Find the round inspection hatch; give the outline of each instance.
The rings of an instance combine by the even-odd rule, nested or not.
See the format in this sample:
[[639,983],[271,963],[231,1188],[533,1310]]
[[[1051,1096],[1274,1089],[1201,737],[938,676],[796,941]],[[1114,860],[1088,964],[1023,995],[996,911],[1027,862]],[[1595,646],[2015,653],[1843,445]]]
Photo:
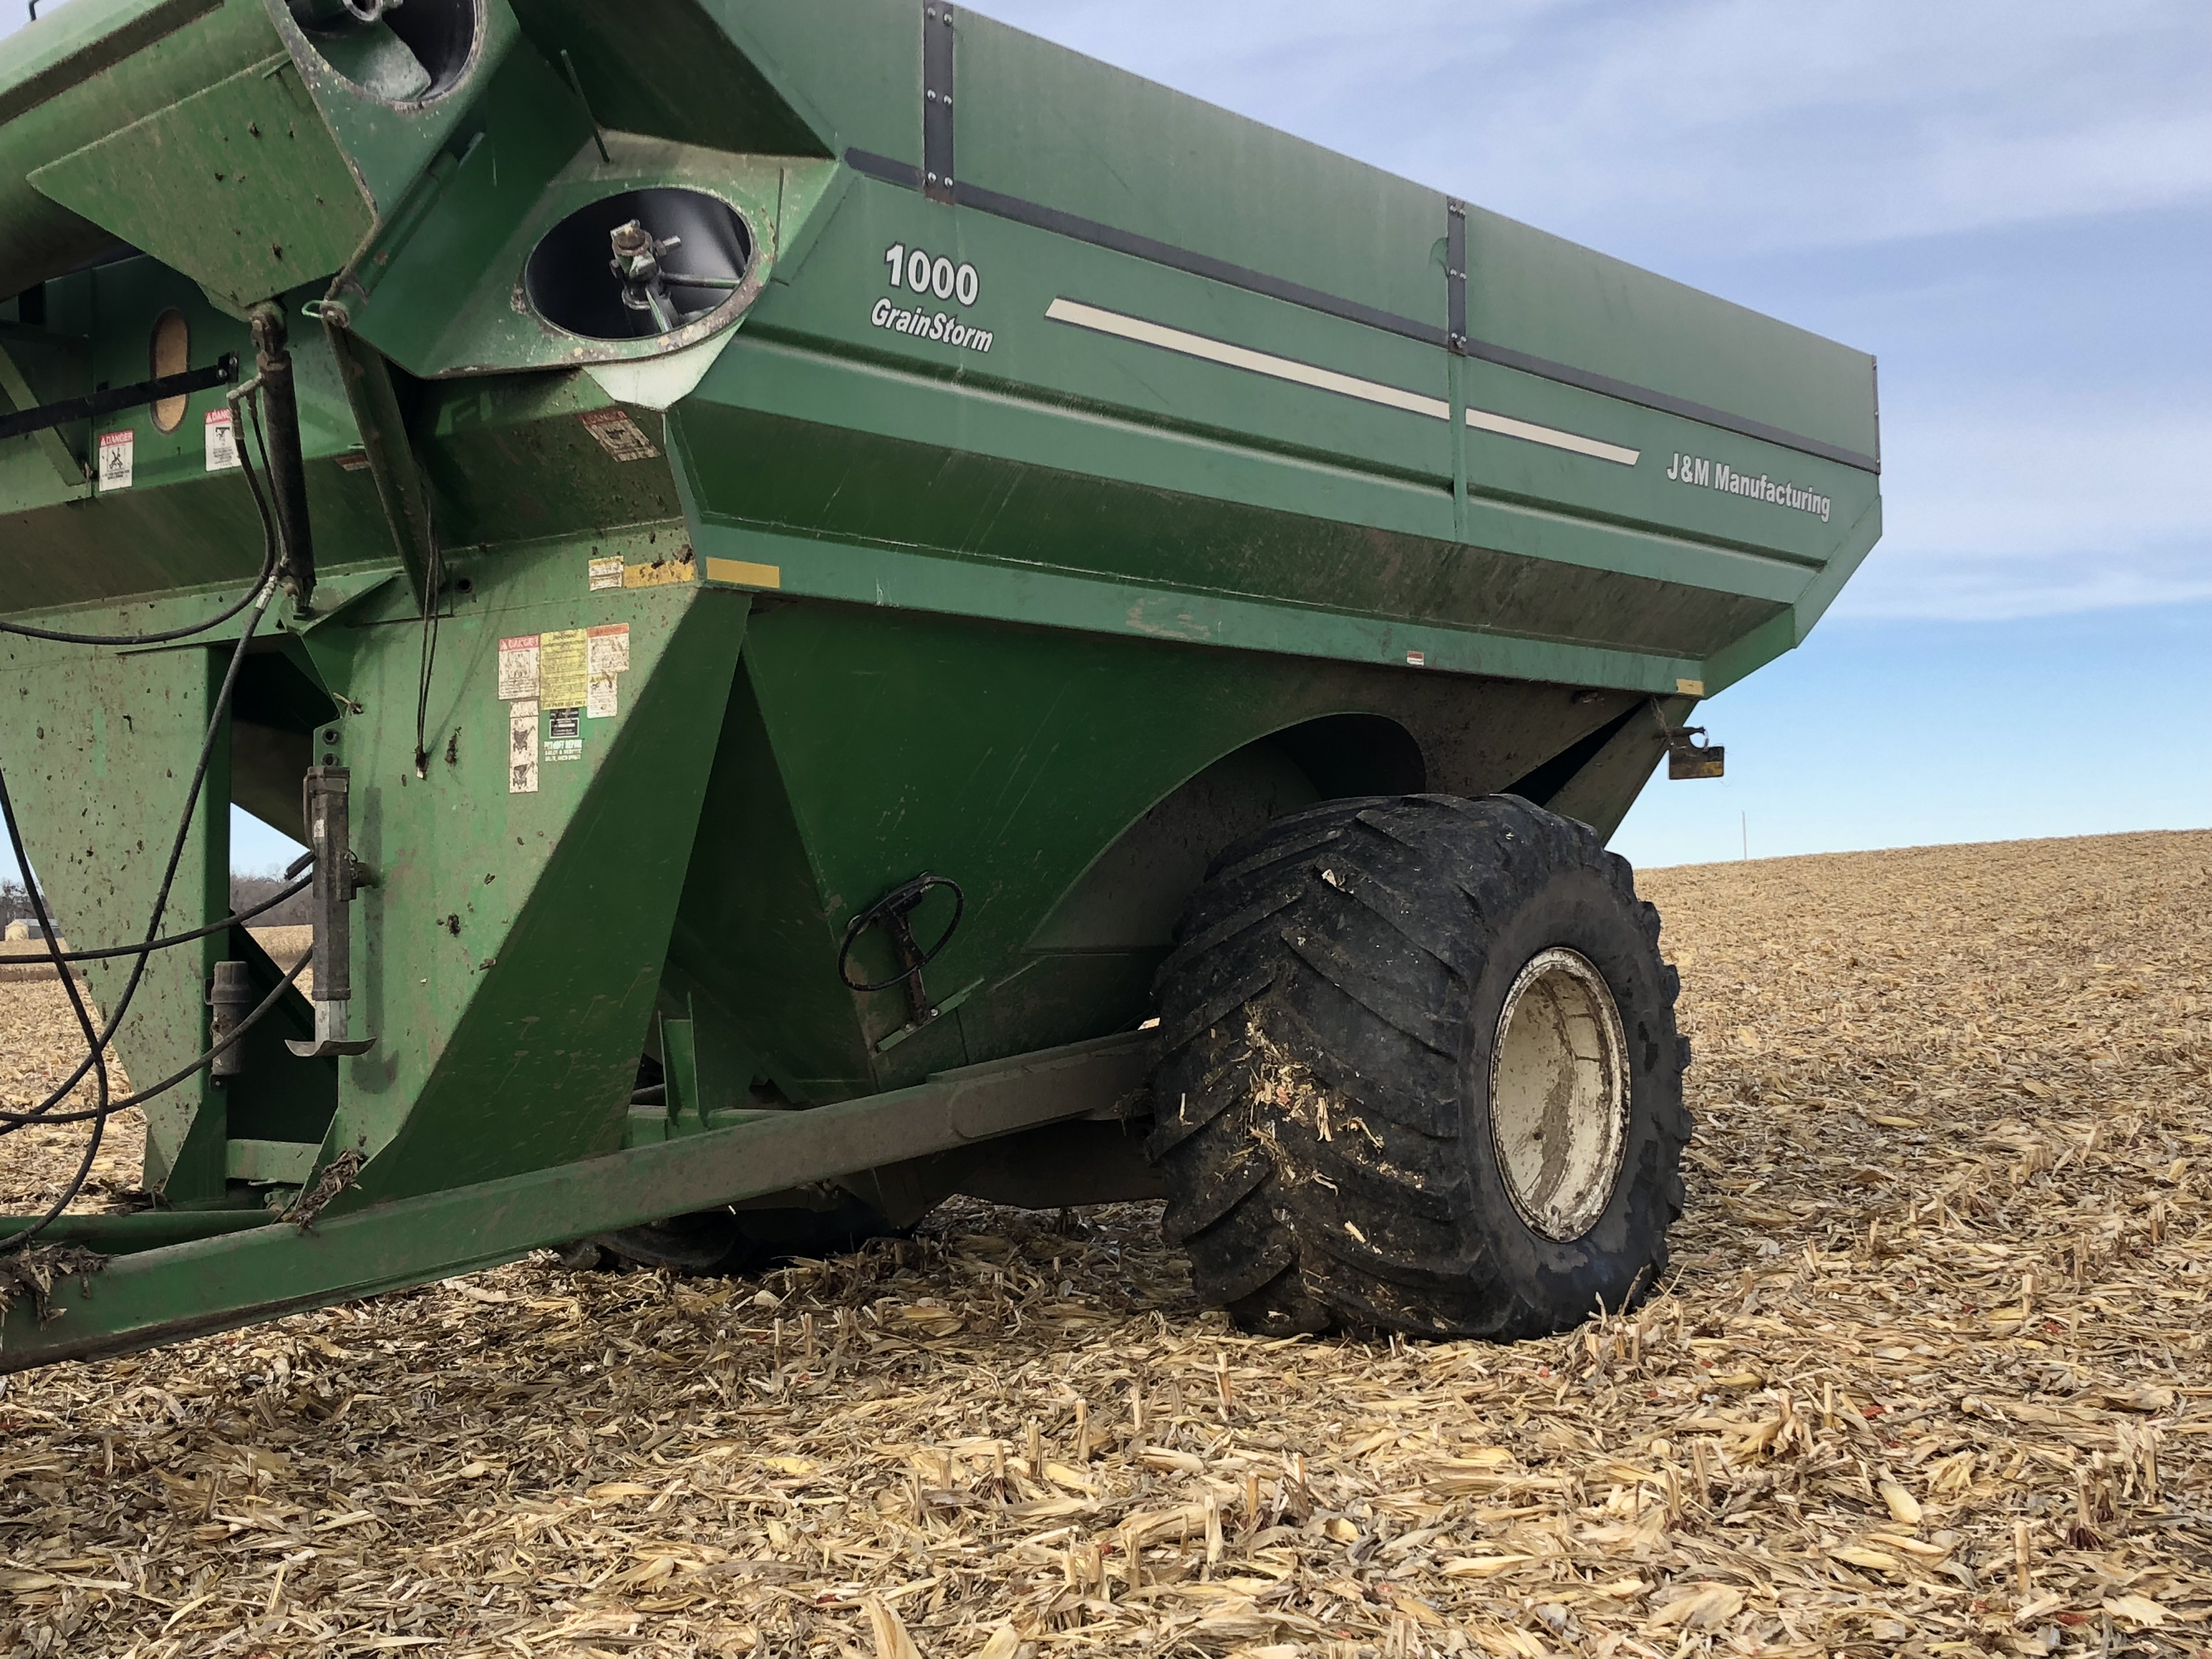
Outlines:
[[523,283],[529,304],[544,319],[572,334],[602,342],[648,339],[690,326],[730,303],[745,284],[753,243],[744,221],[726,202],[701,191],[662,185],[612,194],[568,216],[542,238],[526,262]]
[[[190,329],[181,312],[173,307],[163,311],[155,321],[149,341],[149,377],[157,380],[186,373],[190,367]],[[163,434],[174,432],[182,422],[188,404],[187,397],[179,395],[158,400],[151,406],[154,426]]]
[[1610,1204],[1622,1163],[1629,1115],[1629,1067],[1623,1025],[1612,992],[1596,967],[1575,951],[1557,947],[1541,951],[1523,966],[1504,1001],[1492,1050],[1490,1112],[1494,1146],[1513,1206],[1533,1231],[1553,1241],[1570,1242],[1589,1231]]
[[372,94],[393,104],[420,103],[438,96],[459,81],[471,63],[482,30],[482,0],[286,0],[294,20],[333,70]]

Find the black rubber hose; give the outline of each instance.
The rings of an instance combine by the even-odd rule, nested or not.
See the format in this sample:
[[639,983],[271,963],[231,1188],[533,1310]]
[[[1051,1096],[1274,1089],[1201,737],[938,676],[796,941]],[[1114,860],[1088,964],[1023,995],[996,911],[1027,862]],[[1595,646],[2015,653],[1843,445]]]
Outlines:
[[33,1224],[8,1237],[0,1255],[21,1249],[59,1217],[82,1189],[103,1139],[106,1120],[115,1113],[158,1097],[199,1071],[244,1038],[245,1034],[276,1006],[312,959],[312,951],[305,954],[274,989],[222,1041],[191,1063],[151,1087],[118,1099],[106,1100],[106,1079],[104,1060],[99,1072],[103,1103],[95,1110],[43,1119],[49,1123],[90,1121],[93,1126],[80,1166],[55,1203]]
[[[274,577],[281,558],[278,540],[244,441],[243,431],[234,431],[240,463],[264,526],[264,559],[257,579],[238,602],[211,617],[185,626],[141,635],[103,635],[52,630],[0,620],[0,632],[58,643],[119,647],[138,647],[172,642],[208,631],[239,616],[252,605]],[[240,395],[250,389],[250,383],[229,396],[234,428],[238,426]]]
[[[88,1031],[88,1054],[51,1094],[25,1113],[0,1113],[0,1136],[34,1122],[68,1121],[46,1115],[96,1066],[104,1067],[104,1050],[129,1011],[159,935],[159,928],[190,833],[192,818],[247,649],[276,589],[265,580],[255,594],[256,604],[240,636],[216,697],[149,925],[147,945],[136,950],[137,961],[104,1030],[95,1038]],[[274,568],[277,536],[241,441],[239,450],[264,530],[264,568]],[[33,876],[7,791],[4,768],[0,768],[0,809],[4,809],[11,848],[27,883]],[[47,936],[49,956],[64,978],[73,1003],[78,1000],[74,978],[58,959],[58,942],[44,912],[42,896],[36,901]],[[233,408],[238,406],[238,394],[233,393]]]
[[105,959],[152,952],[196,940],[246,922],[307,890],[313,883],[312,874],[289,885],[246,911],[233,913],[221,921],[186,933],[169,936],[145,945],[119,946],[48,954],[50,961],[71,963]]

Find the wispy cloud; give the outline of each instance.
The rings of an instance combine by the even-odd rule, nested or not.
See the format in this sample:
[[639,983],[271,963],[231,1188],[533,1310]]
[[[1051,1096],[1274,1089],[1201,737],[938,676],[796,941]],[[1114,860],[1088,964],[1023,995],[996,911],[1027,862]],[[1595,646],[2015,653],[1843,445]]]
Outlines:
[[1149,0],[1106,9],[1089,0],[987,0],[991,14],[1273,124],[1563,233],[1651,246],[1809,246],[1941,234],[2075,214],[2161,206],[2212,197],[2212,109],[2203,92],[2212,17],[2197,0],[2108,0],[2092,8],[2052,0],[1879,0],[1776,6],[1765,0],[1508,0],[1475,9],[1454,0],[1366,0],[1361,4],[1224,0],[1202,7]]
[[2212,445],[2212,411],[2056,404],[2036,407],[1985,407],[1892,428],[1884,488],[1885,541],[1837,603],[1838,615],[2008,617],[2212,598],[2212,501],[2199,485]]

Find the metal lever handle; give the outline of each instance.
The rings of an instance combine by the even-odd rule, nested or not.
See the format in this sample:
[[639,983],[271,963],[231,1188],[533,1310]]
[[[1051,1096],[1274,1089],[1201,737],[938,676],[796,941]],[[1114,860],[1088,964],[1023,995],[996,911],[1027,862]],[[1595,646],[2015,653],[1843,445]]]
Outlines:
[[310,891],[315,949],[313,1000],[316,1033],[311,1042],[288,1041],[287,1047],[298,1057],[316,1058],[364,1054],[374,1047],[374,1037],[348,1037],[350,981],[349,904],[359,887],[367,884],[349,847],[349,771],[340,766],[317,766],[307,772],[303,784],[303,815],[315,861],[313,881]]

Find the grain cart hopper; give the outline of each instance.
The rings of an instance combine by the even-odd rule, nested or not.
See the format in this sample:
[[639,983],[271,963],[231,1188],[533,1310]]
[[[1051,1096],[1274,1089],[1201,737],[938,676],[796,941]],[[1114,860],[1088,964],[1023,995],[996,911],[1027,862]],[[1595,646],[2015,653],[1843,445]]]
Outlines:
[[[1661,758],[1691,774],[1717,763],[1685,728],[1695,703],[1799,642],[1879,533],[1872,360],[932,0],[70,0],[0,49],[0,760],[21,847],[79,951],[89,1030],[110,1026],[133,1092],[88,1059],[78,1097],[15,1102],[0,1129],[145,1112],[144,1208],[0,1223],[0,1369],[123,1352],[594,1238],[639,1259],[708,1269],[915,1219],[951,1193],[1051,1206],[1159,1194],[1205,1297],[1267,1331],[1350,1324],[1512,1337],[1648,1291],[1681,1200],[1682,1066],[1656,919],[1605,842]],[[228,910],[232,804],[307,842],[315,951],[290,981]]]

